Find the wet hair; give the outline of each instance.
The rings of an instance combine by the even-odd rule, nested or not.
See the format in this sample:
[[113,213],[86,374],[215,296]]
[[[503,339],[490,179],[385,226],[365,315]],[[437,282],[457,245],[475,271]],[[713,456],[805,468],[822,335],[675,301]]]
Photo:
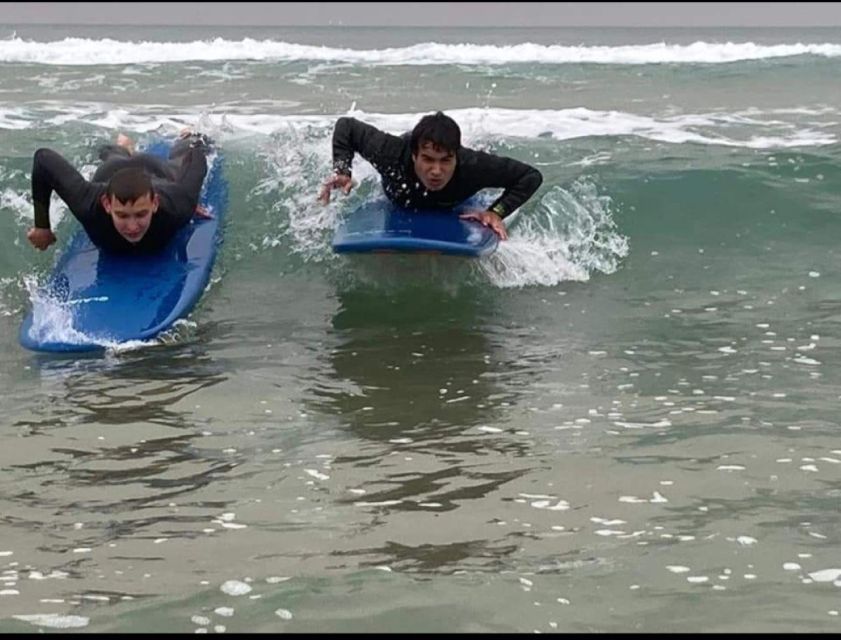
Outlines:
[[137,168],[124,168],[115,172],[108,183],[106,193],[109,198],[115,198],[120,202],[124,204],[131,204],[142,197],[148,195],[150,199],[154,197],[155,193],[150,177],[143,169]]
[[422,117],[412,131],[410,140],[411,150],[415,156],[424,144],[431,143],[436,147],[455,153],[461,148],[461,135],[460,128],[454,120],[439,110],[438,112]]

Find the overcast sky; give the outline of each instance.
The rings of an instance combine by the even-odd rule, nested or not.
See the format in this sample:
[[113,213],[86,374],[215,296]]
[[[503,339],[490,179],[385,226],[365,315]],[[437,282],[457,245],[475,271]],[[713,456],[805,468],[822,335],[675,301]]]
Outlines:
[[198,25],[259,26],[305,25],[388,26],[746,26],[841,26],[841,2],[473,2],[317,2],[307,3],[285,2],[219,2],[211,4],[203,2],[0,2],[0,23],[9,25],[30,24]]

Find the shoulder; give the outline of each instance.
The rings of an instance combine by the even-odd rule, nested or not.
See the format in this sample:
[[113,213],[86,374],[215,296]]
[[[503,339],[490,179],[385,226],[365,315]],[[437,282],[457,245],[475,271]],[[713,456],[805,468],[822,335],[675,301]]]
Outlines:
[[531,165],[511,157],[493,153],[465,148],[462,148],[459,152],[459,160],[465,167],[469,167],[479,171],[493,170],[502,171],[521,171],[527,169],[535,169]]
[[352,116],[342,116],[337,119],[336,124],[336,128],[361,128],[378,130],[374,126],[364,122]]
[[50,158],[63,158],[63,156],[58,152],[50,148],[44,147],[38,149],[34,152],[33,156],[36,161],[43,160]]
[[458,164],[464,168],[480,169],[497,160],[499,157],[489,153],[465,147],[462,147],[457,153]]

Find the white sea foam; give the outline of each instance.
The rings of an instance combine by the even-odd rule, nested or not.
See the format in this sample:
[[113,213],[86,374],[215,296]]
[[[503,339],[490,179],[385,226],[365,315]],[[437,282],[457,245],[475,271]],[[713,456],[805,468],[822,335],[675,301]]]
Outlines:
[[34,276],[25,275],[23,281],[30,297],[32,312],[32,323],[29,334],[40,342],[52,342],[70,344],[95,344],[102,347],[107,353],[116,354],[127,352],[159,344],[158,340],[135,340],[123,342],[117,342],[106,337],[96,337],[88,335],[75,328],[75,312],[80,303],[97,302],[100,298],[91,298],[72,300],[64,300],[53,294],[49,288],[42,286]]
[[501,287],[515,287],[538,284],[550,286],[566,280],[587,281],[592,272],[613,273],[629,250],[627,238],[616,231],[611,209],[612,203],[610,197],[599,194],[595,184],[582,177],[567,188],[555,187],[544,194],[534,210],[513,228],[511,239],[501,244],[498,250],[487,259],[480,262],[480,266],[494,284]]
[[7,209],[15,212],[15,217],[29,221],[33,220],[33,206],[31,200],[27,193],[16,191],[10,188],[5,188],[0,194],[0,209]]
[[[694,113],[671,115],[648,115],[612,110],[598,110],[581,107],[565,109],[511,109],[474,107],[446,111],[460,124],[464,142],[469,145],[478,141],[504,139],[544,139],[562,141],[576,138],[633,136],[657,142],[765,149],[819,146],[837,143],[834,127],[776,120],[771,112],[764,118],[755,113]],[[339,115],[282,115],[270,113],[254,113],[252,108],[231,107],[220,113],[219,108],[198,106],[195,111],[174,111],[160,105],[129,109],[96,104],[63,106],[50,103],[27,108],[0,104],[0,129],[20,129],[38,126],[41,121],[80,122],[108,130],[140,133],[178,131],[185,126],[194,126],[199,118],[203,129],[232,138],[240,138],[257,134],[309,139],[314,135],[327,137]],[[386,131],[398,134],[411,130],[423,113],[382,114],[353,109],[347,113]]]
[[52,628],[78,628],[87,626],[89,622],[89,617],[70,615],[63,615],[55,613],[39,614],[13,615],[13,618],[30,623],[34,625]]
[[23,118],[22,115],[23,110],[11,108],[13,109],[4,109],[0,111],[0,129],[18,130],[30,128],[35,123],[30,120]]
[[752,42],[715,43],[699,41],[686,45],[670,44],[663,42],[635,45],[605,46],[576,46],[523,43],[511,45],[447,44],[428,42],[405,47],[378,49],[355,49],[297,44],[283,41],[251,39],[229,40],[221,38],[184,42],[123,41],[111,39],[66,38],[49,42],[41,42],[14,37],[0,41],[0,61],[57,65],[115,65],[196,61],[256,61],[279,62],[308,61],[377,66],[412,65],[606,64],[629,65],[658,64],[716,64],[800,56],[841,57],[841,45],[833,43],[757,44]]
[[816,582],[832,582],[841,578],[841,569],[831,568],[833,569],[825,569],[813,572],[807,575]]
[[49,289],[41,287],[39,283],[31,276],[24,277],[24,283],[29,292],[32,305],[32,324],[29,332],[31,337],[36,338],[41,342],[58,342],[74,344],[88,343],[88,338],[74,328],[74,305],[70,302],[64,301],[52,296]]
[[563,255],[566,246],[563,238],[535,235],[517,235],[500,245],[497,251],[488,258],[480,262],[480,266],[494,284],[501,287],[519,287],[536,284],[551,286],[563,281],[585,281],[589,279],[589,274],[585,269],[573,263]]
[[238,580],[228,580],[221,585],[220,590],[229,595],[234,596],[238,596],[246,594],[252,590],[251,586]]

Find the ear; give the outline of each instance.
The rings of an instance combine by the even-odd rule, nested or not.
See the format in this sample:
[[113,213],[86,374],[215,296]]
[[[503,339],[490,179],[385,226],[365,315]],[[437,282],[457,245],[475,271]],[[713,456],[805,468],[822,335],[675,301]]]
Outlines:
[[155,193],[155,194],[152,199],[152,212],[153,214],[157,211],[159,207],[160,201],[158,193]]
[[105,193],[100,196],[100,202],[106,212],[110,215],[112,211],[112,203],[110,198],[109,198],[107,193]]

